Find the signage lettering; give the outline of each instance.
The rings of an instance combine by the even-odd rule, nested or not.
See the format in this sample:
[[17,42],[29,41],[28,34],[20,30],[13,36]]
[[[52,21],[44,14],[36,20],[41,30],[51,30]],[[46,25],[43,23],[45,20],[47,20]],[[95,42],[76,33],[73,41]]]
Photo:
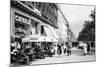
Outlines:
[[15,20],[21,22],[25,23],[29,23],[29,20],[25,18],[18,15],[15,15]]

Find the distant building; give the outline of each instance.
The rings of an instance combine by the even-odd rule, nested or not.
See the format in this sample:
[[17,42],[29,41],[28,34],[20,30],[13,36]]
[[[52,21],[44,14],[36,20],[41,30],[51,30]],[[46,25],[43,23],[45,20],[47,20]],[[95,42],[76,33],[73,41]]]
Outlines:
[[74,36],[73,32],[72,32],[70,27],[69,24],[68,20],[67,19],[64,15],[60,8],[59,4],[58,7],[59,5],[58,14],[58,30],[59,38],[60,42],[65,42],[74,41]]

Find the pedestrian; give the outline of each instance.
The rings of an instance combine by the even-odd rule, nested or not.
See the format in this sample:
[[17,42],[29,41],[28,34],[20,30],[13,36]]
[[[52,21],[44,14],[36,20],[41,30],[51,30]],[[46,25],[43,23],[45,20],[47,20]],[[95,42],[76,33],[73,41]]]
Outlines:
[[15,43],[11,43],[11,52],[15,49],[16,45]]
[[54,50],[55,48],[55,55],[57,55],[57,49],[58,49],[56,44]]
[[60,56],[61,52],[61,45],[58,44],[58,48],[57,52]]
[[17,43],[17,49],[20,50],[21,50],[21,45],[18,41]]
[[71,55],[71,43],[70,43],[68,44],[67,45],[67,56]]
[[67,50],[65,45],[64,44],[63,49],[64,54],[66,54]]
[[87,45],[84,41],[83,44],[84,56],[87,54]]
[[90,49],[90,45],[87,41],[87,52],[89,55]]

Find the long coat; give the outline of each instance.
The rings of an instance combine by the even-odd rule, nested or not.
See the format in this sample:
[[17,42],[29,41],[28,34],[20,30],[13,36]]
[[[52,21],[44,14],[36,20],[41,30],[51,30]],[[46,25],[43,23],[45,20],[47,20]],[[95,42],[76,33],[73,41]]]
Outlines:
[[87,44],[85,43],[83,43],[83,47],[84,53],[87,53]]

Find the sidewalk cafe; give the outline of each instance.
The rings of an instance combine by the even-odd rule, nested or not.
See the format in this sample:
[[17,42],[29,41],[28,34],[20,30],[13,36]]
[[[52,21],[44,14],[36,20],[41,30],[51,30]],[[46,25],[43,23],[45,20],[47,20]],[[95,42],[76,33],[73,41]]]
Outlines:
[[38,35],[35,36],[31,35],[27,37],[22,39],[23,45],[25,48],[31,47],[34,48],[35,46],[39,46],[41,49],[41,50],[45,52],[45,56],[49,54],[46,53],[50,53],[46,51],[51,50],[54,48],[54,44],[55,46],[58,42],[58,40],[56,40],[56,39],[52,37],[42,36],[36,36]]

